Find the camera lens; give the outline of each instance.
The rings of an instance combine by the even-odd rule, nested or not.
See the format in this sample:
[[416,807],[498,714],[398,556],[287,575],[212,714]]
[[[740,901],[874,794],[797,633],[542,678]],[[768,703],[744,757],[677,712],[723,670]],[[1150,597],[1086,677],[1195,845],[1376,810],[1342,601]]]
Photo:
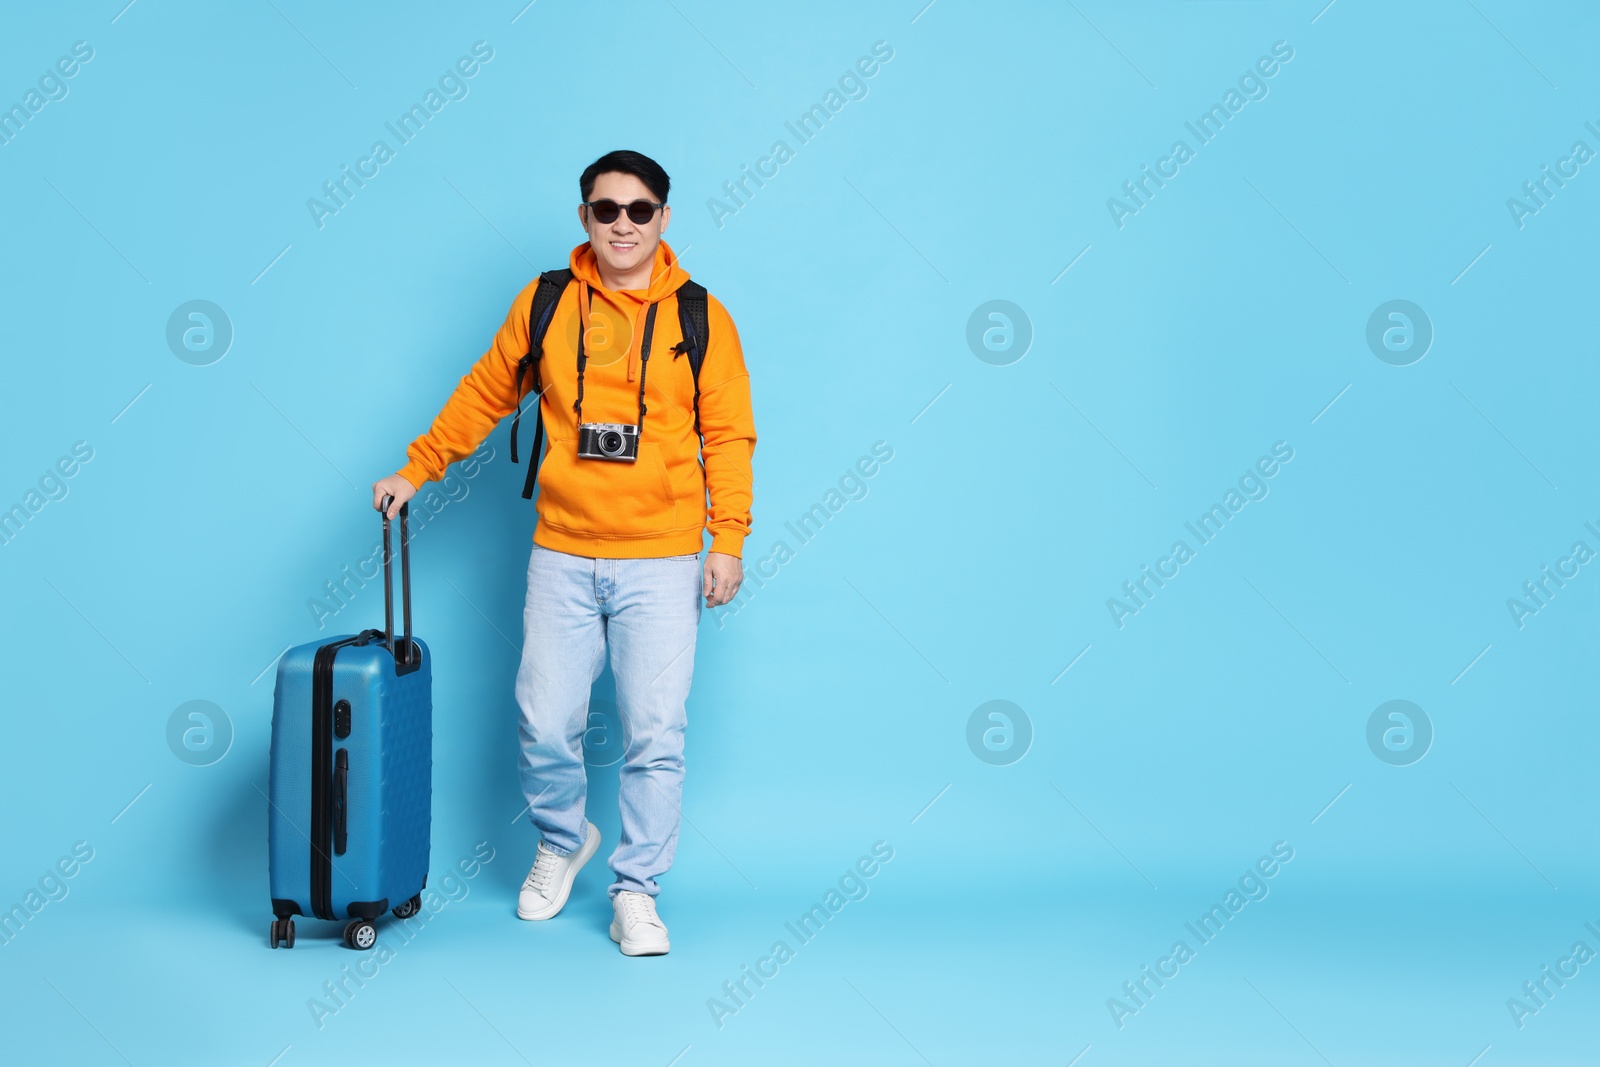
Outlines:
[[616,455],[621,453],[623,448],[623,437],[618,431],[606,431],[599,435],[599,448],[605,455]]

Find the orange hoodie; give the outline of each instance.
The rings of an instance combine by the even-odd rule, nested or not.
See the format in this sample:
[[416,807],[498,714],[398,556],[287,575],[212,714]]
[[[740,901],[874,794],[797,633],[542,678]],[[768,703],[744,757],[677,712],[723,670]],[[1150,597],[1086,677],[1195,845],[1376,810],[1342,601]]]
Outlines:
[[[712,534],[710,550],[739,557],[751,524],[751,459],[756,441],[748,379],[737,331],[726,309],[713,297],[708,298],[709,344],[700,373],[700,443],[694,432],[694,379],[687,360],[672,350],[682,339],[675,291],[689,276],[665,241],[659,245],[648,289],[612,291],[603,286],[593,250],[587,242],[574,249],[569,260],[575,279],[560,299],[547,329],[540,368],[543,413],[548,444],[538,478],[536,545],[588,557],[637,558],[687,554],[703,548],[703,530]],[[520,291],[488,351],[462,379],[428,431],[410,445],[401,475],[415,486],[441,478],[449,464],[471,454],[501,420],[516,409],[516,364],[529,350],[529,315],[538,279]],[[582,422],[638,423],[642,336],[648,307],[658,303],[645,378],[645,415],[635,463],[578,458],[576,347],[580,322],[587,322]],[[532,442],[533,399],[525,394],[522,441]],[[524,394],[532,393],[531,372],[523,381]]]

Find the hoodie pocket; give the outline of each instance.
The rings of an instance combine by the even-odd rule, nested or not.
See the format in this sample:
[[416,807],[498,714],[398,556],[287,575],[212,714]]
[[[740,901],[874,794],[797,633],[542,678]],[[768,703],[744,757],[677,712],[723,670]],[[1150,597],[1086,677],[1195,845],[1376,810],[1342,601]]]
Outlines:
[[669,455],[663,453],[667,484],[673,503],[675,527],[693,526],[704,522],[706,494],[705,474],[697,453],[679,451]]
[[569,460],[574,444],[551,435],[548,439],[547,448],[539,469],[537,507],[540,516],[553,524],[567,528],[583,529],[588,527],[588,516],[579,511],[581,495],[574,483]]
[[676,528],[679,524],[677,514],[677,503],[663,457],[659,448],[641,442],[641,463],[644,459],[644,455],[648,454],[650,463],[655,469],[661,504],[661,514],[671,517],[671,528]]
[[540,515],[551,524],[570,530],[610,536],[645,536],[675,529],[676,519],[673,495],[659,450],[647,441],[641,443],[639,458],[633,462],[578,458],[576,440],[552,439],[540,471]]

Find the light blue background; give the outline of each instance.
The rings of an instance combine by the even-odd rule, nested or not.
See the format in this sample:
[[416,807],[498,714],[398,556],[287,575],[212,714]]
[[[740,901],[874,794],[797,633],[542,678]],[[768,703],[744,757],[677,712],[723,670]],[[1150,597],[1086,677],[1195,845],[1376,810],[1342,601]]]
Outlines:
[[[10,507],[79,439],[95,456],[0,553],[5,671],[0,904],[16,902],[78,840],[95,856],[0,954],[7,1041],[19,1063],[431,1063],[1436,1064],[1569,1063],[1591,1054],[1600,978],[1587,967],[1519,1030],[1505,1002],[1598,925],[1593,639],[1600,575],[1588,566],[1519,630],[1506,603],[1600,521],[1594,454],[1594,163],[1519,230],[1505,202],[1600,124],[1596,15],[1587,5],[1486,0],[1114,4],[814,3],[787,9],[699,0],[586,7],[558,1],[418,7],[113,2],[12,9],[0,42],[0,104],[10,104],[79,39],[96,55],[0,154],[0,308],[7,346],[0,507]],[[675,947],[663,960],[624,960],[605,936],[604,864],[589,868],[558,921],[518,924],[512,904],[536,840],[517,814],[512,683],[532,515],[498,429],[491,462],[415,541],[417,627],[435,650],[434,881],[485,840],[497,857],[321,1029],[306,1004],[357,957],[308,919],[292,952],[268,952],[265,811],[273,659],[285,646],[382,619],[376,584],[320,634],[305,603],[376,538],[367,485],[395,468],[536,270],[566,263],[581,167],[624,145],[656,156],[673,176],[671,243],[737,319],[749,364],[759,437],[750,567],[879,440],[895,457],[736,613],[705,613],[693,693],[683,841],[661,901]],[[1269,888],[1120,1030],[1106,1005],[1278,840],[1296,850]],[[495,58],[321,231],[304,205],[480,39]],[[1118,629],[1105,604],[1280,440],[1295,457],[1139,614]],[[720,1030],[706,1005],[880,839],[895,859]],[[717,227],[706,204],[881,39],[895,56],[739,213]],[[1120,230],[1105,205],[1280,40],[1295,57]],[[1423,306],[1436,334],[1420,363],[1391,367],[1366,347],[1367,316],[1392,298]],[[196,368],[167,349],[167,316],[192,298],[223,306],[236,334],[222,361]],[[1421,705],[1436,734],[1421,762],[1391,767],[1366,746],[1367,717],[1391,698]],[[187,766],[166,745],[168,716],[194,698],[225,708],[235,738],[218,763]],[[968,315],[994,298],[1022,306],[1035,336],[1021,361],[995,367],[966,346]],[[1021,706],[1035,735],[1021,761],[993,767],[967,748],[967,717],[995,698]],[[596,819],[615,842],[614,767],[595,772]]]

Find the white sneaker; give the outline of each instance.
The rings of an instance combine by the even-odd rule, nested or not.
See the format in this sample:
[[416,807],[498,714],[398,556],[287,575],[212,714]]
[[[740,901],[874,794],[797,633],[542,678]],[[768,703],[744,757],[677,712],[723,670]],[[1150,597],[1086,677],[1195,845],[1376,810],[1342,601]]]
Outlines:
[[670,945],[667,928],[656,913],[654,898],[646,894],[623,890],[613,895],[614,919],[609,928],[610,938],[619,944],[622,953],[631,956],[660,955],[669,953]]
[[566,903],[575,877],[584,864],[597,853],[600,842],[599,831],[592,822],[586,822],[586,838],[577,850],[565,856],[559,855],[548,849],[542,841],[538,844],[536,860],[519,894],[517,916],[525,920],[544,920],[555,916]]

